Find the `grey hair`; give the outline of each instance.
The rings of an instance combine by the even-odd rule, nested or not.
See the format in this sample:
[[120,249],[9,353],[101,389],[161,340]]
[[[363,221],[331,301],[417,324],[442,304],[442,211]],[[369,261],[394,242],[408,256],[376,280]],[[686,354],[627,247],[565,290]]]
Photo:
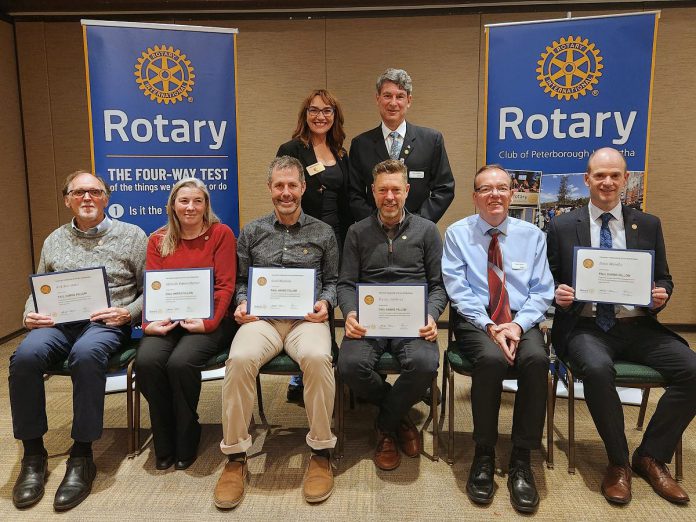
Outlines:
[[267,173],[267,183],[270,185],[272,178],[273,170],[297,169],[299,180],[303,184],[305,182],[304,169],[300,161],[296,158],[291,156],[286,155],[277,157],[270,163]]
[[391,82],[395,84],[400,88],[406,91],[408,95],[412,95],[412,80],[409,74],[405,70],[401,69],[388,68],[377,78],[376,87],[377,93],[380,93],[382,87],[385,82]]

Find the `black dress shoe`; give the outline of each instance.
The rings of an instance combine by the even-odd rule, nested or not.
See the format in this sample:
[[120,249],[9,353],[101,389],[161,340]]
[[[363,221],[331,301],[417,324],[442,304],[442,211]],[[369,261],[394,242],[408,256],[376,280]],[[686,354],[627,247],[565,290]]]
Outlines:
[[44,486],[47,474],[47,454],[25,456],[21,462],[21,469],[13,490],[13,503],[18,508],[26,508],[38,502],[44,496]]
[[493,478],[494,474],[494,456],[488,455],[475,456],[470,471],[466,487],[467,495],[472,502],[479,504],[489,504],[493,499],[495,491],[495,486]]
[[526,462],[518,461],[511,464],[507,483],[510,494],[511,503],[516,510],[525,513],[531,513],[535,511],[539,504],[539,498],[530,464]]
[[92,487],[92,483],[96,475],[96,467],[93,461],[92,457],[71,457],[67,459],[66,468],[66,473],[56,492],[54,503],[54,509],[57,511],[65,511],[73,508],[82,502],[90,494]]
[[156,457],[155,465],[157,470],[165,470],[169,468],[175,464],[175,456],[167,456],[165,457]]
[[176,470],[185,470],[191,466],[196,460],[197,456],[194,456],[188,459],[180,459],[176,460],[174,466]]
[[[431,397],[431,387],[428,387],[425,392],[421,399],[422,402],[430,407],[432,402]],[[441,398],[442,396],[439,387],[436,390],[436,397],[438,406],[441,402]]]

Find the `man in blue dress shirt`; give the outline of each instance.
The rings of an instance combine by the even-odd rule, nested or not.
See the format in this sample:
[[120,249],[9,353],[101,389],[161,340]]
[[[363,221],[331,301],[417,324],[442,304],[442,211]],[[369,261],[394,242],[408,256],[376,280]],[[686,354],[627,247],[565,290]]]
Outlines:
[[513,506],[524,513],[536,511],[539,500],[530,465],[530,450],[540,448],[545,414],[548,355],[538,326],[553,298],[554,284],[546,256],[546,245],[543,233],[531,223],[508,217],[508,210],[513,194],[510,175],[500,165],[487,165],[478,170],[474,178],[473,201],[479,213],[454,223],[446,231],[442,262],[443,279],[455,315],[454,332],[461,349],[474,363],[471,398],[476,449],[467,484],[467,494],[474,503],[487,504],[492,501],[494,493],[495,446],[498,435],[498,416],[503,382],[509,367],[514,367],[518,376],[518,387],[513,416],[512,439],[513,446],[509,468],[508,487]]

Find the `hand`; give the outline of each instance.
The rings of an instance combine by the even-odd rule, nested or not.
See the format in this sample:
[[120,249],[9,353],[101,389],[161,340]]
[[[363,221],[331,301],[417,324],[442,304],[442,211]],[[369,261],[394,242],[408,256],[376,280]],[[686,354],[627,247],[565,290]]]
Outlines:
[[651,308],[657,309],[665,305],[669,298],[669,295],[664,287],[656,287],[653,282],[652,297],[652,301]]
[[345,320],[345,335],[350,338],[357,339],[364,337],[367,331],[364,327],[359,324],[356,318],[357,314],[354,312],[350,312]]
[[111,307],[109,308],[92,313],[90,317],[90,321],[97,322],[102,321],[106,325],[115,327],[124,325],[131,322],[131,314],[126,308]]
[[556,305],[565,310],[573,304],[574,300],[574,289],[569,286],[564,284],[560,284],[555,291],[555,299]]
[[239,304],[235,310],[234,315],[235,320],[239,325],[244,324],[258,320],[258,317],[251,315],[246,312],[247,306],[247,301],[245,300]]
[[38,328],[50,327],[54,326],[55,323],[52,317],[46,315],[40,314],[33,312],[29,312],[24,321],[25,327],[30,330]]
[[319,323],[323,322],[327,320],[329,315],[328,312],[328,305],[327,301],[323,300],[318,300],[314,305],[314,313],[309,313],[304,316],[305,320],[312,322]]
[[204,324],[202,319],[185,319],[179,322],[182,327],[191,333],[204,333],[205,329]]
[[487,332],[491,338],[502,351],[505,358],[509,365],[514,365],[518,343],[520,339],[521,329],[516,323],[504,323],[500,325],[495,325],[491,322],[487,326]]
[[438,333],[437,325],[433,318],[428,314],[428,321],[427,325],[419,329],[419,335],[423,338],[428,341],[436,341]]
[[172,322],[170,318],[160,321],[155,321],[148,323],[144,329],[144,333],[148,335],[153,335],[164,336],[179,324],[178,320]]

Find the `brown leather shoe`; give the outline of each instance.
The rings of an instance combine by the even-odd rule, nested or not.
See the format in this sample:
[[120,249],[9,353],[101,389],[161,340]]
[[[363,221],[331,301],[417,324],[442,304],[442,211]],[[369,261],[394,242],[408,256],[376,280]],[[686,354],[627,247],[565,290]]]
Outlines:
[[420,433],[414,424],[408,416],[405,416],[401,421],[397,434],[400,448],[406,456],[413,458],[418,457],[421,452],[421,446]]
[[230,509],[236,507],[241,501],[244,495],[247,475],[247,466],[246,461],[228,461],[225,466],[215,488],[214,495],[214,500],[215,506],[221,509]]
[[332,494],[334,487],[334,481],[333,472],[330,459],[317,455],[311,455],[305,476],[303,490],[305,500],[310,503],[316,503],[324,501]]
[[609,502],[619,504],[628,504],[632,498],[631,491],[631,469],[629,465],[622,465],[608,464],[601,488],[602,493]]
[[380,430],[377,430],[377,438],[378,442],[373,460],[379,469],[389,471],[397,468],[400,464],[401,457],[394,438],[392,435],[385,433]]
[[649,456],[640,456],[634,453],[632,460],[632,469],[649,483],[657,494],[669,501],[678,504],[685,504],[690,500],[688,495],[672,477],[666,465]]

